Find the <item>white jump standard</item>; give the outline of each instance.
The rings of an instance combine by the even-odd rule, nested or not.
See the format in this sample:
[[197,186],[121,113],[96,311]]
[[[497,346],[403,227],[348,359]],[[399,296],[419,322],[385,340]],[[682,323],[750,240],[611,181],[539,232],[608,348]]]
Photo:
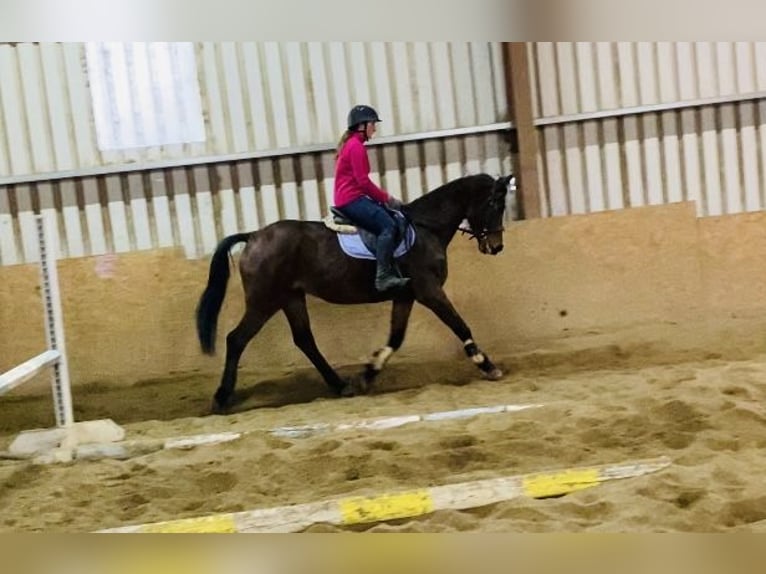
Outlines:
[[56,424],[55,429],[23,431],[10,445],[9,452],[20,457],[38,455],[37,462],[71,461],[77,445],[84,442],[106,442],[122,440],[125,431],[110,420],[104,420],[75,423],[74,418],[65,342],[63,317],[55,254],[58,243],[50,225],[42,215],[36,215],[38,235],[43,306],[45,321],[47,350],[12,369],[0,375],[0,396],[28,381],[44,368],[52,367],[51,382]]

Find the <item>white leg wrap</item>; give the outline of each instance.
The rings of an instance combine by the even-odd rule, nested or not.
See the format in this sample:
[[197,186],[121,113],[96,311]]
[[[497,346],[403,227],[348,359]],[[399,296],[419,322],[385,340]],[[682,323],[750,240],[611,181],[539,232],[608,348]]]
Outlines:
[[[470,356],[471,360],[477,365],[483,363],[486,357],[480,351],[475,354]],[[464,347],[475,344],[473,340],[470,338],[464,341]]]
[[393,348],[389,346],[385,346],[378,351],[374,354],[371,360],[371,364],[374,370],[380,371],[391,356],[394,352]]

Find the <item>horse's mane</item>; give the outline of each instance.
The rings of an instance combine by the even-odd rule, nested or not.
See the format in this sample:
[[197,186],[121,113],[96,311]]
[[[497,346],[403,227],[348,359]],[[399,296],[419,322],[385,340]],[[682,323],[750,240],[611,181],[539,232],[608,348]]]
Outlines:
[[487,174],[474,174],[459,178],[446,183],[432,190],[403,207],[404,214],[415,223],[421,223],[430,227],[445,223],[440,218],[445,201],[454,196],[462,205],[464,200],[460,198],[464,191],[468,191],[465,197],[470,197],[470,192],[475,189],[484,185],[490,190],[495,179]]

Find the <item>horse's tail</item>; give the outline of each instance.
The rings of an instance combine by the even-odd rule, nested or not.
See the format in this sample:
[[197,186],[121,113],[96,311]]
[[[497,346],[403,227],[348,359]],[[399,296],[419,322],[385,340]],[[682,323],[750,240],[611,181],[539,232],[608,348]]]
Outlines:
[[225,237],[218,245],[212,257],[207,285],[200,298],[196,311],[196,321],[198,338],[203,352],[210,355],[215,353],[215,345],[217,321],[225,296],[230,273],[228,257],[230,248],[238,243],[247,241],[252,233],[240,233]]

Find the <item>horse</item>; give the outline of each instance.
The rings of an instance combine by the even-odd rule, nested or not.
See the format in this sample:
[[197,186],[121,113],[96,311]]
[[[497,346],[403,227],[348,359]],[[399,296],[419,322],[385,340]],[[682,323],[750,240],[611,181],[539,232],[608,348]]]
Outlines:
[[[461,341],[467,356],[488,380],[499,380],[503,374],[473,340],[471,330],[443,291],[448,274],[446,249],[458,230],[475,238],[481,254],[496,255],[502,251],[506,197],[514,176],[493,177],[487,174],[476,174],[455,179],[402,206],[401,211],[417,233],[409,251],[397,258],[398,268],[411,279],[405,287],[381,293],[374,288],[375,261],[349,257],[341,250],[337,234],[321,221],[279,220],[257,231],[229,235],[219,242],[210,262],[208,282],[199,300],[196,312],[197,333],[202,352],[212,356],[215,352],[217,320],[223,303],[230,274],[229,251],[235,244],[246,242],[238,262],[247,307],[238,325],[227,334],[225,364],[220,383],[213,396],[213,412],[225,413],[231,407],[239,360],[246,346],[274,314],[281,310],[287,318],[294,342],[319,372],[335,396],[349,396],[367,392],[388,361],[403,343],[410,315],[415,301],[430,309]],[[373,353],[358,383],[342,380],[316,346],[306,305],[307,294],[334,304],[356,304],[392,301],[390,328],[387,344]]]

